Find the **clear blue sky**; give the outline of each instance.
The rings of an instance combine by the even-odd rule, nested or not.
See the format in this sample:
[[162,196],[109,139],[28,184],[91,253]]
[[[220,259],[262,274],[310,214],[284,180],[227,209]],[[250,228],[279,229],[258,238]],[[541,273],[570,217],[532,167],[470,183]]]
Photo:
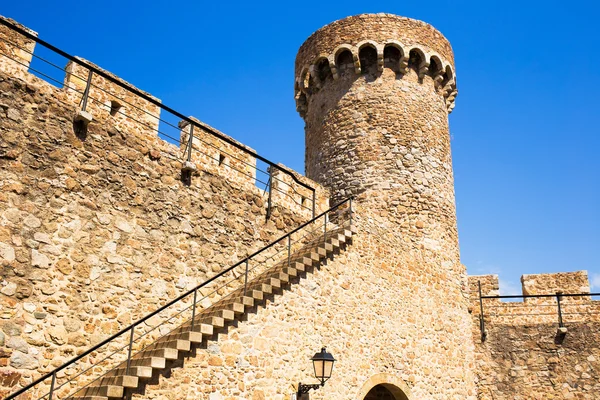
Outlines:
[[244,2],[114,1],[89,2],[3,1],[0,14],[13,18],[39,32],[40,37],[73,54],[87,58],[162,99],[164,103],[186,114],[195,116],[256,149],[265,156],[303,172],[304,148],[303,122],[296,113],[293,97],[293,69],[295,53],[304,40],[316,29],[339,18],[366,12],[388,12],[423,20],[435,26],[451,41],[455,53],[459,92],[456,108],[450,117],[462,259],[471,274],[499,273],[506,292],[520,292],[520,274],[588,269],[596,291],[600,290],[600,103],[598,87],[600,80],[600,30],[597,19],[600,7],[596,1],[396,1]]

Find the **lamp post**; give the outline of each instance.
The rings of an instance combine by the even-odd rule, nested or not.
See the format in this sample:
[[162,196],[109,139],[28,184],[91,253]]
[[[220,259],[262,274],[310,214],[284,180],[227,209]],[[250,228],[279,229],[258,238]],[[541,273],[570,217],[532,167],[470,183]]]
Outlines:
[[320,352],[316,353],[311,359],[313,363],[315,377],[321,382],[317,384],[304,384],[300,383],[298,384],[297,397],[300,400],[302,395],[308,393],[312,389],[316,390],[320,387],[324,386],[325,382],[331,377],[334,362],[336,361],[332,355],[326,351],[326,347],[323,347]]

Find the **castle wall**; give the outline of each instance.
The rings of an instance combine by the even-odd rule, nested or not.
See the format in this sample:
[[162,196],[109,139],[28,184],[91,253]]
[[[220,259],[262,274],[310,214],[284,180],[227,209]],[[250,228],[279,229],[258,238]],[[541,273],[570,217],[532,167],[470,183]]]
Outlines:
[[[18,34],[4,25],[0,25],[0,53],[8,55],[8,57],[0,55],[0,70],[8,72],[13,76],[23,77],[27,75],[27,71],[31,62],[36,43],[32,40]],[[0,19],[13,23],[37,36],[36,33],[17,23],[13,20],[0,16]]]
[[[387,265],[385,256],[381,258],[380,268],[370,269],[362,267],[379,261],[389,243],[369,241],[371,236],[359,230],[351,245],[321,268],[281,294],[224,334],[220,334],[218,342],[210,342],[206,349],[200,349],[181,369],[174,363],[170,378],[161,378],[147,387],[145,393],[133,398],[142,399],[260,399],[289,400],[298,383],[315,383],[310,357],[323,346],[337,359],[331,379],[321,389],[310,392],[310,399],[364,400],[365,386],[375,376],[385,375],[384,383],[396,383],[411,400],[438,398],[460,398],[456,394],[465,378],[465,370],[462,365],[454,365],[438,360],[450,355],[458,360],[465,357],[457,351],[450,334],[438,339],[436,335],[439,319],[450,317],[460,325],[458,317],[444,314],[435,304],[438,299],[425,297],[417,282],[411,285],[406,283],[406,266]],[[435,380],[437,387],[424,389],[425,385]],[[427,312],[415,312],[418,304]]]
[[[160,139],[144,115],[158,115],[158,108],[128,94],[102,78],[91,80],[97,87],[90,90],[91,99],[87,109],[94,117],[84,138],[74,135],[73,119],[80,106],[80,95],[71,88],[57,88],[33,76],[15,70],[11,63],[1,63],[0,71],[0,397],[64,363],[81,352],[272,241],[308,219],[307,214],[293,212],[291,199],[274,199],[271,219],[266,220],[266,195],[257,187],[253,175],[245,179],[218,169],[203,168],[201,159],[189,187],[180,182],[182,149]],[[136,123],[120,114],[110,115],[110,103],[117,96],[131,104],[122,103],[122,110],[141,120]],[[317,213],[327,206],[327,194],[320,188]],[[64,84],[81,89],[81,81],[68,74]],[[66,69],[82,77],[87,73],[71,63]],[[230,150],[222,143],[214,142],[223,151]],[[11,37],[17,43],[26,42],[23,38]],[[245,158],[246,162],[255,165],[257,160]],[[2,48],[12,54],[17,50]]]
[[[499,288],[497,275],[469,276],[472,299],[471,309],[473,316],[472,332],[476,347],[478,386],[479,399],[486,400],[496,399],[517,400],[521,399],[544,400],[553,398],[560,399],[595,399],[600,391],[600,301],[592,300],[589,296],[575,297],[561,297],[561,311],[566,334],[562,335],[558,330],[559,324],[557,297],[541,298],[528,298],[522,301],[504,302],[499,299],[483,299],[486,337],[482,343],[479,321],[480,311],[477,282],[481,282],[483,296],[496,296]],[[522,280],[523,295],[533,295],[563,293],[591,293],[586,271],[570,273],[523,275]]]

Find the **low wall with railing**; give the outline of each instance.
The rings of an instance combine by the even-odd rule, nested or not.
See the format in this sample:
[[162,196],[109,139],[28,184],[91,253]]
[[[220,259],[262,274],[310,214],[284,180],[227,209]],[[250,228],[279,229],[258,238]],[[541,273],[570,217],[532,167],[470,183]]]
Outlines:
[[[328,194],[313,182],[260,157],[255,152],[201,122],[176,114],[154,98],[79,58],[69,59],[57,75],[42,71],[34,51],[34,40],[0,23],[0,281],[0,398],[56,367],[263,246],[324,210],[328,202]],[[189,181],[184,183],[181,176],[190,162],[194,164]],[[84,110],[88,115],[83,130],[77,124]],[[258,160],[274,169],[266,172],[256,167]],[[191,150],[188,124],[195,124]],[[169,128],[173,136],[163,134]]]
[[473,336],[476,346],[479,399],[513,398],[534,399],[563,398],[594,399],[600,388],[600,301],[600,297],[591,293],[586,270],[563,273],[522,275],[522,294],[501,295],[498,275],[470,276],[471,310],[473,317]]

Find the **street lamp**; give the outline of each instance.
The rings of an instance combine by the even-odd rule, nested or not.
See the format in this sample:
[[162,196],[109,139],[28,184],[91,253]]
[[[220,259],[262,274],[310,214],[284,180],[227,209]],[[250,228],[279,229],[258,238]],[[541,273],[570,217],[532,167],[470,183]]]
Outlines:
[[320,387],[324,386],[325,382],[331,377],[334,362],[336,361],[332,355],[326,351],[326,347],[323,347],[320,352],[316,353],[311,359],[313,363],[315,377],[321,382],[318,384],[305,384],[299,383],[298,385],[297,398],[300,399],[302,395],[308,393],[312,389],[316,390]]

